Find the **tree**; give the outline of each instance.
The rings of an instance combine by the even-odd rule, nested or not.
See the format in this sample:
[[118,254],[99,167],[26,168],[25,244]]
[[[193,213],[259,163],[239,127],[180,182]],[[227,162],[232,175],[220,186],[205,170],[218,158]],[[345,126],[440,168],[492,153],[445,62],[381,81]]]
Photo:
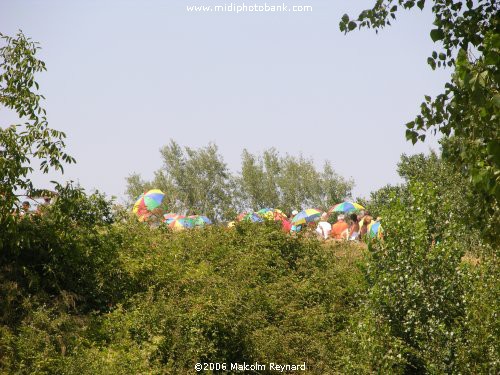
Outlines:
[[315,207],[326,209],[332,205],[350,196],[353,185],[352,181],[346,180],[334,172],[333,168],[329,162],[325,162],[322,172],[317,170],[312,161],[301,156],[297,157],[287,155],[283,157],[274,149],[272,148],[263,152],[262,156],[255,156],[244,150],[242,156],[242,170],[238,181],[244,196],[245,205],[247,209],[256,209],[266,207],[272,207],[279,208],[288,212],[294,209],[302,208]]
[[[453,142],[448,142],[443,155],[456,166],[466,172],[475,186],[484,193],[486,202],[497,211],[500,198],[500,110],[499,84],[500,80],[500,21],[499,13],[500,3],[496,0],[461,1],[445,0],[435,0],[431,2],[435,28],[429,33],[432,40],[442,46],[442,52],[433,51],[427,62],[434,69],[445,66],[455,68],[452,80],[445,85],[444,92],[433,99],[426,95],[425,100],[421,105],[421,113],[412,121],[407,124],[406,137],[414,143],[425,140],[427,131],[438,132],[446,136],[453,136]],[[422,10],[426,4],[426,0],[377,0],[373,8],[362,11],[355,20],[351,20],[348,15],[344,15],[340,23],[340,30],[346,33],[364,27],[373,28],[377,31],[389,25],[400,8],[411,9],[416,6]]]
[[384,228],[384,241],[371,243],[367,268],[367,278],[370,282],[369,305],[375,315],[380,317],[391,329],[391,333],[407,347],[401,354],[408,366],[407,373],[489,373],[496,367],[495,347],[498,343],[498,336],[494,326],[495,299],[492,295],[498,292],[497,281],[491,275],[498,275],[497,249],[483,241],[485,227],[492,234],[498,236],[498,229],[486,227],[484,209],[478,196],[479,192],[457,171],[450,167],[450,163],[434,153],[427,156],[420,154],[410,156],[402,155],[397,171],[404,180],[403,184],[396,186],[387,186],[372,193],[368,208],[382,217]]
[[20,31],[15,38],[0,34],[1,38],[6,44],[0,48],[0,103],[5,107],[16,112],[25,123],[0,128],[0,149],[1,153],[0,164],[2,182],[0,188],[0,193],[3,198],[2,207],[2,214],[11,209],[16,200],[16,191],[25,190],[31,192],[35,189],[29,174],[35,170],[30,165],[36,158],[40,163],[40,170],[46,174],[51,168],[63,171],[63,163],[74,163],[75,159],[64,152],[66,134],[62,132],[49,128],[45,109],[39,104],[44,97],[37,93],[39,86],[35,79],[35,73],[46,70],[44,62],[34,56],[40,48],[37,43],[33,42]]
[[281,169],[278,152],[274,149],[265,150],[262,157],[254,156],[245,149],[242,154],[242,160],[241,175],[239,181],[242,191],[245,196],[245,204],[246,208],[281,207],[280,203],[279,190],[276,179],[279,176]]
[[391,333],[405,344],[406,350],[402,353],[408,364],[405,373],[460,373],[460,367],[457,363],[456,354],[460,347],[460,342],[457,338],[457,333],[461,333],[465,307],[463,290],[466,283],[461,266],[461,259],[467,249],[463,240],[466,236],[462,226],[456,221],[449,222],[442,221],[444,214],[455,211],[455,200],[441,197],[439,189],[433,182],[410,181],[406,188],[406,194],[389,194],[389,203],[381,210],[384,226],[384,241],[370,246],[369,263],[367,267],[367,276],[371,283],[369,295],[372,308],[391,328]]
[[208,216],[212,219],[219,220],[234,216],[236,212],[232,206],[232,195],[234,188],[232,177],[215,144],[210,144],[206,147],[197,150],[187,147],[183,150],[176,142],[172,141],[161,149],[164,166],[155,173],[155,178],[150,182],[143,182],[138,174],[133,174],[127,178],[128,186],[127,191],[131,199],[135,199],[139,194],[153,187],[158,188],[166,193],[165,206],[172,211],[181,211],[187,214],[203,214]]
[[330,163],[326,162],[322,171],[316,170],[313,161],[300,156],[296,157],[288,155],[282,156],[273,148],[265,151],[259,156],[253,155],[246,150],[243,151],[241,173],[237,176],[232,174],[217,151],[217,146],[213,144],[197,150],[186,147],[184,150],[172,140],[169,145],[165,146],[161,151],[164,163],[164,167],[155,173],[155,178],[151,181],[143,181],[139,174],[133,174],[128,177],[127,193],[132,200],[136,199],[141,193],[152,188],[159,188],[166,193],[164,202],[169,211],[206,215],[216,220],[232,220],[238,212],[246,210],[255,210],[266,207],[278,208],[288,212],[294,209],[313,207],[326,209],[332,205],[350,196],[353,182],[345,179],[335,173]]
[[390,196],[397,196],[401,200],[407,200],[410,193],[409,188],[410,184],[421,183],[431,185],[443,202],[453,202],[448,210],[439,209],[427,213],[435,224],[433,229],[437,230],[446,223],[452,221],[461,227],[457,236],[465,235],[462,241],[471,244],[470,248],[474,249],[473,243],[477,242],[480,233],[487,228],[488,217],[476,190],[459,171],[454,170],[451,163],[444,159],[435,152],[431,152],[430,155],[419,154],[408,156],[403,154],[398,165],[398,173],[405,182],[398,186],[387,186],[371,194],[370,208],[375,212],[380,212],[391,203]]
[[66,134],[48,127],[45,109],[41,105],[41,100],[45,98],[38,93],[39,86],[35,79],[35,74],[46,70],[45,63],[36,57],[36,53],[40,49],[39,45],[20,32],[13,38],[0,33],[0,38],[4,44],[0,48],[0,104],[6,109],[15,111],[23,123],[0,128],[0,226],[8,227],[16,220],[16,216],[11,215],[11,211],[18,203],[17,195],[24,190],[29,195],[34,193],[36,189],[30,176],[34,170],[33,163],[39,162],[39,169],[44,173],[48,173],[51,169],[63,171],[63,163],[74,163],[75,159],[64,151]]

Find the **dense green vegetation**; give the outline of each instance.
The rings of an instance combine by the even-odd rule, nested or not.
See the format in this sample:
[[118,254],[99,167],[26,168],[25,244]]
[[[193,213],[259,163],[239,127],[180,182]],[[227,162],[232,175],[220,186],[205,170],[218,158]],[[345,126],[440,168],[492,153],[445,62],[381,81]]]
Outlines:
[[[18,249],[22,254],[37,250],[38,257],[11,257],[7,273],[3,271],[3,301],[10,301],[3,307],[2,366],[8,373],[160,373],[166,371],[189,371],[198,362],[236,362],[271,361],[285,363],[306,363],[313,370],[321,373],[338,366],[341,359],[331,353],[343,351],[341,336],[359,307],[359,295],[364,292],[364,280],[353,256],[339,256],[338,251],[360,253],[358,248],[348,249],[339,246],[324,250],[317,241],[293,239],[271,225],[242,225],[233,230],[217,227],[175,234],[128,222],[99,229],[99,235],[89,228],[86,236],[80,225],[68,230],[63,222],[64,235],[74,239],[70,242],[57,236],[50,245],[56,250],[52,255],[31,244]],[[42,220],[24,224],[36,231],[46,232],[53,216],[50,212]],[[42,270],[38,266],[40,261],[46,266]]]
[[[387,240],[368,249],[358,245],[340,243],[325,245],[315,239],[290,237],[271,223],[258,225],[243,223],[232,230],[217,225],[198,230],[173,233],[167,229],[154,229],[118,214],[112,224],[107,219],[108,206],[102,196],[95,194],[88,197],[73,189],[65,189],[58,200],[43,216],[20,220],[18,241],[2,248],[0,366],[5,373],[141,373],[190,372],[196,362],[252,362],[307,363],[310,373],[367,373],[378,370],[393,373],[418,371],[484,373],[498,368],[498,267],[489,257],[463,259],[469,245],[443,230],[441,243],[432,245],[433,222],[425,212],[415,217],[405,202],[398,202],[387,215]],[[409,200],[416,204],[427,198],[420,186],[411,186]],[[83,208],[81,214],[72,216],[73,205]]]
[[[384,239],[363,245],[343,242],[324,243],[307,236],[290,236],[273,223],[240,223],[231,229],[219,225],[181,232],[147,226],[98,192],[90,194],[72,185],[55,185],[58,198],[40,214],[22,217],[13,213],[20,190],[36,193],[28,173],[38,160],[42,171],[62,168],[62,163],[75,161],[64,152],[64,134],[47,127],[33,74],[45,68],[35,56],[38,47],[21,34],[14,38],[4,38],[5,46],[0,48],[0,104],[17,112],[24,123],[0,129],[1,164],[0,219],[0,374],[127,374],[194,373],[194,365],[201,362],[306,364],[309,374],[345,373],[434,374],[450,373],[491,374],[500,372],[498,253],[498,207],[494,192],[474,182],[473,172],[441,154],[402,156],[398,170],[405,183],[375,191],[366,203],[371,211],[383,217]],[[158,172],[154,183],[175,193],[169,204],[182,210],[209,210],[214,218],[222,219],[242,205],[297,205],[318,202],[321,206],[349,195],[352,184],[336,175],[328,164],[318,173],[310,161],[267,151],[260,157],[244,152],[241,176],[230,176],[214,145],[200,150],[183,150],[173,142],[162,151],[167,169]],[[149,186],[136,175],[127,180],[132,197]],[[304,180],[299,189],[289,187],[295,177]],[[209,186],[212,190],[201,198],[198,193]],[[314,178],[317,187],[308,184]]]

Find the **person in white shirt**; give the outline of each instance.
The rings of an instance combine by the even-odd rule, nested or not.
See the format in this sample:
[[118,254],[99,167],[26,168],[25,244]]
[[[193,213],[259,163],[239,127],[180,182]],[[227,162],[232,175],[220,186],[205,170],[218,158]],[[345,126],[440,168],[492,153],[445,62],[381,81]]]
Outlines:
[[323,213],[316,229],[317,234],[323,238],[325,240],[329,238],[331,230],[331,224],[327,221],[328,215],[327,213]]

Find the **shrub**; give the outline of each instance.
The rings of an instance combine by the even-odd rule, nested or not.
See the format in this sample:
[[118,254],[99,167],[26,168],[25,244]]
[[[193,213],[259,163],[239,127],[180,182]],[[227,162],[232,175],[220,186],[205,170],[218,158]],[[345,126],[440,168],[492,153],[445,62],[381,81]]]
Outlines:
[[390,329],[391,334],[404,344],[405,349],[402,353],[407,363],[407,371],[438,373],[450,373],[466,371],[468,367],[459,357],[464,348],[468,329],[469,317],[472,311],[491,321],[488,311],[479,311],[477,305],[485,302],[480,289],[471,289],[471,269],[461,261],[468,249],[467,232],[461,221],[453,219],[454,202],[438,194],[434,184],[429,183],[409,182],[406,196],[393,194],[389,204],[382,212],[386,230],[385,241],[372,244],[367,276],[370,284],[370,303],[375,314],[381,316]]
[[[356,263],[336,255],[339,247],[325,248],[316,240],[296,239],[283,234],[273,223],[258,225],[243,223],[231,230],[215,227],[177,233],[166,231],[153,231],[143,226],[130,234],[121,252],[123,263],[135,285],[142,289],[117,309],[102,317],[95,342],[70,359],[70,368],[82,368],[81,361],[99,356],[98,361],[106,361],[110,353],[119,353],[125,347],[142,348],[136,359],[148,357],[153,372],[160,366],[165,372],[189,372],[197,362],[262,362],[301,363],[305,361],[312,372],[323,373],[336,366],[336,351],[340,351],[337,337],[349,324],[350,317],[358,308],[358,301],[364,287],[363,277]],[[339,245],[344,250],[349,251],[348,245]]]

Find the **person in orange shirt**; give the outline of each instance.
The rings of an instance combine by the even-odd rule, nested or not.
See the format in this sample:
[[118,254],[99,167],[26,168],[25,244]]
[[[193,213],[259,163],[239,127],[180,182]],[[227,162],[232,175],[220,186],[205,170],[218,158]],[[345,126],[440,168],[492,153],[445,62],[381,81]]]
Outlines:
[[332,225],[332,228],[330,233],[332,238],[336,239],[340,239],[345,238],[345,233],[344,233],[348,228],[348,224],[344,221],[345,218],[343,214],[342,214],[338,216],[337,221],[336,223]]

